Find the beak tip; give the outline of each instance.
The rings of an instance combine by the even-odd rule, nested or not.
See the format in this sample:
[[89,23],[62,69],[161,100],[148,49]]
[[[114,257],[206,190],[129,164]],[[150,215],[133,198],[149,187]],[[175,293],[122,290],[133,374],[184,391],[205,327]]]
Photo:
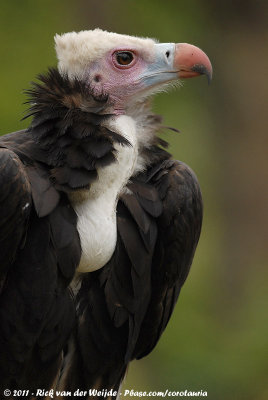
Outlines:
[[207,67],[202,64],[195,64],[191,69],[191,71],[200,75],[206,75],[208,83],[209,86],[212,80],[212,67],[208,69]]
[[208,85],[210,85],[212,80],[212,73],[208,72],[206,73],[205,74],[207,78]]
[[189,78],[201,75],[206,75],[209,85],[212,79],[212,66],[210,61],[208,57],[202,50],[195,46],[185,43],[177,43],[175,46],[175,55],[174,64],[179,71],[179,77],[184,78]]

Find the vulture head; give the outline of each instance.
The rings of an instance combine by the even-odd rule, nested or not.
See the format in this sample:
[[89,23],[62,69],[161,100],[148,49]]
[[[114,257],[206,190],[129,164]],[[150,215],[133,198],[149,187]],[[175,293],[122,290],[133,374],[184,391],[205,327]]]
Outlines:
[[204,73],[210,82],[212,74],[212,67],[209,59],[203,51],[192,45],[184,43],[158,43],[154,40],[146,38],[141,38],[104,31],[99,29],[89,31],[73,32],[55,36],[55,40],[58,63],[58,68],[61,74],[71,79],[78,79],[86,85],[93,96],[108,96],[110,108],[109,112],[116,115],[125,114],[129,108],[134,107],[150,95],[158,91],[175,80],[197,76]]

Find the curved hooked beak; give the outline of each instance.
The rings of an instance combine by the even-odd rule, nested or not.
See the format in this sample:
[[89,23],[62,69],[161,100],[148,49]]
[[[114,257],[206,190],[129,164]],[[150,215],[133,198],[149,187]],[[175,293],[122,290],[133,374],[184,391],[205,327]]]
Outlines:
[[210,61],[208,57],[202,50],[195,46],[190,44],[184,43],[179,43],[175,45],[174,62],[174,68],[178,70],[179,78],[189,78],[201,75],[206,75],[209,83],[211,82],[212,76],[212,66]]
[[201,75],[206,75],[209,84],[212,78],[212,65],[207,55],[199,48],[193,45],[185,43],[163,43],[155,44],[155,53],[154,62],[148,65],[148,66],[142,75],[142,80],[146,88],[153,87],[178,79],[185,78],[189,78]]

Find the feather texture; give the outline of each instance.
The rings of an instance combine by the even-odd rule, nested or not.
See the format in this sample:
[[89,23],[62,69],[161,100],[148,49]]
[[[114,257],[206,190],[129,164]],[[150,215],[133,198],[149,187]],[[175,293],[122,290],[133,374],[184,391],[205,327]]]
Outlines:
[[[75,349],[80,353],[69,360],[71,366],[62,382],[62,386],[70,390],[78,385],[117,390],[124,376],[128,363],[133,359],[143,357],[153,349],[167,325],[177,300],[182,286],[188,274],[200,233],[202,218],[202,201],[199,186],[194,173],[183,163],[169,160],[167,156],[165,161],[161,160],[145,172],[136,177],[128,186],[129,190],[121,196],[117,207],[118,237],[116,248],[112,258],[102,269],[83,277],[81,288],[77,297],[78,317],[77,333],[75,340]],[[72,380],[78,367],[78,363],[83,365],[83,379]]]
[[[68,390],[102,388],[118,390],[130,361],[147,355],[157,343],[169,320],[183,284],[188,274],[200,233],[202,217],[202,203],[200,191],[195,175],[185,164],[171,160],[164,141],[157,139],[156,132],[161,128],[159,116],[154,116],[146,106],[142,124],[148,125],[150,134],[139,150],[140,166],[120,194],[117,205],[117,241],[113,255],[104,267],[96,271],[75,276],[81,257],[81,245],[77,225],[77,216],[68,197],[70,193],[90,188],[93,182],[98,182],[98,168],[115,165],[117,144],[129,146],[128,140],[122,135],[106,127],[111,116],[106,111],[110,101],[107,96],[93,97],[90,88],[77,79],[70,80],[55,69],[51,69],[28,91],[32,121],[28,130],[8,134],[0,139],[0,207],[1,213],[0,230],[1,260],[0,311],[0,389],[24,389],[49,388],[56,384],[59,389]],[[78,288],[73,291],[69,288],[78,282]]]

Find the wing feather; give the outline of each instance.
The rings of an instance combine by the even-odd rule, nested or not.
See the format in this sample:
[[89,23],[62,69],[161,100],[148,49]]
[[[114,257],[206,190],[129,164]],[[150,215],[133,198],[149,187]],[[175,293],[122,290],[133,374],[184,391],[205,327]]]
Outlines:
[[[179,293],[188,273],[200,232],[202,216],[202,204],[200,191],[196,178],[190,169],[182,163],[168,160],[163,162],[133,179],[128,188],[121,196],[117,208],[117,220],[118,234],[116,248],[110,261],[101,269],[83,277],[80,290],[77,297],[78,323],[74,344],[75,350],[71,357],[70,366],[64,374],[60,386],[69,390],[79,384],[83,387],[117,389],[125,373],[128,363],[135,358],[140,358],[149,353],[157,343],[169,320],[177,300]],[[76,372],[82,367],[82,374]]]
[[4,148],[0,148],[0,250],[0,281],[3,279],[7,271],[14,260],[18,250],[23,244],[27,228],[27,222],[30,214],[32,202],[30,184],[24,166],[21,162],[16,154],[10,150]]
[[202,198],[197,178],[191,169],[183,163],[178,161],[166,161],[162,164],[162,168],[150,180],[155,184],[161,198],[163,206],[163,211],[157,220],[158,235],[153,259],[152,272],[152,292],[149,306],[141,329],[139,338],[136,346],[135,353],[136,358],[140,358],[146,355],[155,347],[169,320],[179,295],[181,288],[185,281],[188,275],[200,234],[202,221]]
[[0,147],[0,154],[0,268],[0,293],[0,370],[1,374],[0,389],[9,388],[24,388],[35,389],[39,387],[50,387],[60,368],[61,354],[74,325],[75,319],[74,303],[68,287],[79,261],[81,253],[79,236],[76,227],[76,215],[64,194],[60,196],[51,185],[44,170],[40,167],[23,163],[11,149]]

